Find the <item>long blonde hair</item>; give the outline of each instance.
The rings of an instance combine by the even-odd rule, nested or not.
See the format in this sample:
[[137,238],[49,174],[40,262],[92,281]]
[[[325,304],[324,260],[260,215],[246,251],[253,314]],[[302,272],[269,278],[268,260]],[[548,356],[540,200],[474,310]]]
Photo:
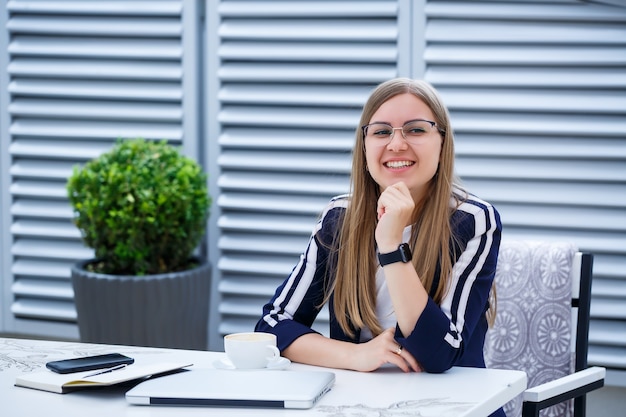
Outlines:
[[[375,280],[377,265],[375,254],[376,203],[380,194],[379,186],[367,172],[363,130],[359,127],[368,124],[373,115],[384,102],[399,94],[410,93],[420,99],[431,109],[443,140],[438,170],[428,185],[428,192],[415,210],[410,244],[414,254],[412,263],[426,290],[432,294],[435,302],[440,303],[448,287],[454,261],[450,246],[452,235],[450,222],[452,197],[458,200],[464,198],[452,192],[458,182],[454,174],[454,149],[453,134],[449,120],[449,114],[437,91],[427,81],[398,78],[382,83],[372,92],[363,109],[359,125],[356,130],[351,177],[351,197],[342,226],[333,244],[333,250],[337,251],[337,264],[333,266],[335,278],[327,292],[327,299],[333,293],[333,306],[338,323],[346,334],[354,336],[354,328],[368,327],[375,337],[383,331],[376,315],[376,284]],[[434,276],[439,264],[440,270],[438,279]],[[430,289],[436,281],[436,288]]]

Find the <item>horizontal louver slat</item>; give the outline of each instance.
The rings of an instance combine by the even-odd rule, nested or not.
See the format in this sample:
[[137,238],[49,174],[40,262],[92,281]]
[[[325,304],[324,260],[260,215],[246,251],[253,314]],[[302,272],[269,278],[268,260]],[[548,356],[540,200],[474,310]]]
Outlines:
[[[272,260],[271,257],[246,254],[238,256],[229,256],[225,255],[221,256],[218,265],[218,269],[224,274],[230,274],[235,273],[239,275],[247,273],[256,277],[261,276],[284,277],[290,272],[294,265],[294,260],[298,259],[294,257]],[[223,277],[227,282],[227,277]]]
[[151,81],[158,80],[170,81],[180,80],[182,73],[182,69],[179,63],[166,61],[162,62],[131,60],[118,61],[114,60],[99,62],[95,60],[73,59],[66,59],[25,58],[18,57],[12,59],[8,67],[9,74],[15,77],[41,77],[42,79],[59,78],[107,79],[112,80],[118,79],[125,80]]
[[[394,63],[397,58],[397,52],[384,44],[358,45],[347,42],[336,42],[331,45],[322,43],[312,42],[302,45],[285,42],[276,42],[269,45],[261,45],[251,42],[225,42],[219,46],[219,56],[224,59],[238,59],[234,62],[226,63],[220,69],[220,74],[224,75],[224,81],[232,78],[246,76],[245,80],[265,79],[270,73],[277,71],[299,74],[306,73],[314,77],[316,71],[327,75],[330,81],[332,75],[337,76],[352,69],[356,76],[363,76],[367,73],[378,70],[374,64]],[[243,59],[260,61],[253,69],[238,61]],[[286,72],[284,66],[274,61],[282,61],[286,59],[294,62]],[[257,69],[261,76],[255,74]],[[338,62],[340,65],[331,65]]]
[[427,77],[432,82],[442,86],[442,90],[451,86],[477,87],[483,89],[491,87],[517,87],[548,88],[554,91],[570,88],[573,84],[584,91],[599,88],[622,88],[626,83],[626,74],[621,67],[605,67],[593,68],[582,66],[574,66],[568,67],[565,73],[562,68],[544,67],[529,67],[521,71],[512,72],[507,66],[487,65],[460,65],[453,67],[442,65],[431,65],[427,71]]
[[221,174],[218,180],[218,184],[223,191],[231,190],[260,192],[264,191],[288,193],[308,195],[323,195],[327,196],[339,194],[347,192],[348,186],[348,177],[343,178],[319,175],[319,176],[290,173],[288,178],[283,174],[273,174],[259,173],[253,176],[245,173],[237,172],[232,172]]
[[277,194],[271,194],[265,193],[256,195],[251,193],[249,194],[231,192],[231,193],[220,195],[217,202],[220,207],[239,211],[248,211],[253,212],[259,209],[266,212],[315,215],[319,213],[321,207],[328,203],[328,199],[323,197],[307,196],[288,196]]
[[71,261],[45,259],[38,260],[30,259],[28,260],[19,260],[14,263],[11,270],[13,274],[19,276],[40,278],[45,276],[47,279],[65,281],[63,285],[68,285],[68,281],[70,277],[70,270],[72,263]]
[[34,280],[21,279],[12,286],[12,291],[17,298],[26,297],[35,299],[40,298],[49,300],[60,299],[58,300],[73,301],[73,291],[70,284],[69,286],[66,282]]
[[328,24],[323,21],[301,18],[296,21],[289,19],[265,19],[261,22],[251,18],[244,21],[224,20],[218,31],[220,36],[231,41],[236,39],[247,40],[253,39],[258,41],[263,40],[271,41],[276,40],[302,41],[323,40],[330,42],[344,41],[363,42],[393,42],[398,35],[394,19],[383,19],[356,21],[351,19],[342,21],[341,25]]
[[144,120],[178,122],[182,119],[182,111],[179,105],[173,104],[165,104],[144,103],[140,108],[134,103],[109,101],[102,103],[95,103],[87,101],[65,100],[21,99],[15,99],[9,107],[9,111],[13,117],[69,118],[73,119],[108,120]]
[[19,299],[11,305],[11,311],[16,317],[20,318],[37,319],[76,322],[76,312],[74,308],[73,303],[69,303],[61,301],[32,299]]
[[[595,296],[600,297],[614,298],[618,299],[622,298],[626,298],[626,281],[615,279],[601,279],[599,278],[594,280],[593,285],[593,292]],[[597,271],[602,276],[615,276],[619,270],[619,265],[615,265],[614,269],[607,268],[603,271]],[[608,260],[605,264],[609,264]]]
[[[291,105],[312,106],[319,105],[330,106],[335,105],[340,108],[349,107],[358,108],[367,97],[368,88],[341,88],[341,96],[336,95],[338,87],[331,85],[313,85],[309,86],[277,85],[268,86],[254,85],[239,86],[228,83],[224,85],[219,94],[222,103],[257,103],[265,105]],[[320,122],[322,129],[324,122]]]
[[11,253],[16,257],[18,262],[23,259],[26,262],[26,258],[45,259],[55,259],[72,260],[85,259],[93,257],[93,251],[85,247],[79,241],[56,240],[51,237],[45,239],[41,238],[35,239],[22,238],[16,239],[11,249]]
[[610,346],[623,346],[626,342],[626,324],[623,322],[619,322],[603,320],[596,320],[593,321],[593,325],[590,331],[589,336],[590,342],[593,343],[604,344]]
[[483,44],[475,45],[455,45],[445,43],[433,45],[424,51],[424,59],[428,64],[451,65],[493,65],[497,66],[506,65],[518,66],[522,69],[532,66],[539,68],[559,66],[568,67],[576,67],[587,66],[592,68],[599,67],[622,67],[626,62],[626,57],[623,51],[623,46],[619,45],[567,46],[569,45],[557,46],[547,44],[541,48],[524,45],[518,45],[514,47]]
[[[587,207],[610,208],[619,209],[626,205],[626,189],[621,183],[596,184],[588,189],[584,194],[579,193],[580,188],[578,184],[566,181],[541,179],[535,180],[526,178],[518,180],[512,179],[505,179],[495,180],[484,178],[467,178],[463,181],[471,190],[487,200],[497,205],[501,203],[511,203],[519,201],[520,195],[524,195],[524,202],[528,204],[551,205],[569,205]],[[607,199],[606,195],[613,195],[612,199]]]
[[[576,22],[548,22],[534,21],[530,22],[518,21],[495,22],[491,20],[475,21],[452,21],[443,19],[436,24],[428,25],[426,35],[431,42],[480,43],[489,43],[493,44],[504,43],[512,45],[533,43],[540,44],[585,45],[599,43],[610,45],[615,44],[623,44],[626,37],[626,29],[623,25],[624,21],[612,23],[611,22],[593,23],[582,25]],[[493,33],[499,33],[498,37],[493,37]],[[463,33],[463,38],[459,37],[458,33]]]
[[11,33],[24,33],[35,35],[94,36],[156,37],[172,37],[181,35],[182,27],[178,18],[161,17],[157,18],[153,17],[93,16],[85,15],[80,17],[67,15],[63,16],[39,16],[17,15],[10,19],[7,28]]
[[225,253],[231,252],[256,253],[276,255],[283,255],[298,256],[305,248],[309,235],[304,232],[300,234],[278,234],[282,231],[276,231],[276,235],[270,235],[269,233],[261,238],[253,234],[254,230],[247,229],[244,233],[237,234],[231,233],[226,236],[221,237],[218,243],[218,247]]
[[11,227],[11,233],[15,236],[48,237],[62,239],[80,239],[80,232],[68,222],[67,224],[50,221],[24,220],[16,220]]
[[169,139],[173,141],[182,141],[183,131],[179,124],[167,124],[136,122],[118,121],[66,120],[68,121],[45,119],[30,120],[18,119],[8,128],[13,137],[31,137],[55,139],[59,138],[66,139],[66,138],[87,140],[96,139],[108,139],[111,145],[111,138],[135,138],[142,137],[148,139]]
[[395,18],[398,8],[395,2],[385,1],[358,1],[358,7],[355,7],[355,1],[305,1],[295,2],[273,1],[237,1],[235,2],[221,2],[218,7],[218,11],[222,17],[250,17],[289,18],[316,17],[335,18],[383,17],[383,16]]
[[[376,65],[352,65],[339,63],[325,64],[304,64],[300,65],[294,64],[292,68],[287,69],[261,63],[257,66],[245,68],[241,65],[232,66],[225,64],[219,71],[220,77],[228,81],[246,82],[250,81],[271,82],[278,82],[286,81],[306,84],[315,83],[324,83],[334,85],[355,82],[376,84],[386,79],[393,78],[397,74],[388,62]],[[254,54],[249,54],[248,60],[254,61]],[[336,97],[340,100],[345,97]],[[264,58],[268,56],[261,53]]]
[[103,152],[110,148],[110,143],[97,142],[89,143],[83,142],[77,149],[75,141],[35,139],[20,139],[11,144],[9,148],[11,155],[17,158],[23,159],[28,157],[39,158],[46,158],[62,160],[73,159],[77,161],[82,161],[96,157]]
[[[300,217],[283,215],[284,216],[277,216],[269,214],[225,214],[219,218],[219,226],[225,230],[235,230],[257,232],[273,232],[289,234],[308,234],[311,230],[311,226],[306,224],[306,219]],[[310,220],[314,220],[313,216]]]
[[448,106],[459,109],[486,110],[498,109],[500,111],[514,110],[517,114],[526,112],[535,113],[580,113],[586,115],[582,122],[593,120],[591,115],[595,114],[608,115],[613,114],[623,116],[626,112],[626,98],[618,91],[597,90],[593,91],[570,91],[555,89],[538,89],[524,88],[522,92],[507,88],[493,89],[481,88],[479,95],[471,95],[472,89],[463,89],[455,90],[447,88],[439,88],[440,92],[444,97]]
[[290,153],[284,152],[280,153],[272,152],[266,153],[258,151],[256,152],[243,152],[231,151],[222,153],[218,161],[219,165],[224,169],[243,170],[274,171],[287,172],[291,171],[302,172],[317,172],[329,174],[348,174],[350,171],[350,159],[342,155],[328,154],[319,154],[311,153],[305,156],[294,153]]
[[7,10],[13,13],[28,14],[60,14],[64,15],[69,14],[92,15],[137,15],[141,16],[156,15],[180,15],[182,8],[180,1],[163,1],[165,0],[147,2],[145,1],[99,1],[95,0],[89,2],[63,1],[46,2],[42,1],[13,1],[11,0],[7,2]]
[[9,48],[9,52],[15,55],[37,57],[64,57],[121,58],[146,59],[179,59],[182,53],[180,41],[163,39],[147,40],[142,39],[131,41],[127,39],[77,39],[57,38],[49,36],[41,37],[15,36]]
[[[470,156],[506,156],[512,158],[524,158],[524,157],[545,159],[549,158],[560,159],[593,160],[602,161],[608,159],[619,160],[626,157],[626,150],[618,146],[620,138],[607,137],[609,138],[582,136],[578,137],[567,135],[552,137],[542,134],[538,135],[501,135],[495,134],[489,135],[461,132],[456,135],[455,150],[457,155],[461,157]],[[593,146],[589,146],[589,141],[593,141]],[[515,140],[510,140],[514,136]]]
[[[626,232],[626,224],[620,222],[623,218],[623,214],[621,210],[609,209],[601,209],[597,207],[582,208],[578,207],[574,207],[531,205],[523,205],[519,203],[509,205],[501,203],[498,207],[501,214],[511,224],[518,225],[525,225],[539,227],[586,231],[584,230],[596,231],[600,234],[610,232]],[[588,219],[584,224],[580,222],[581,217]],[[626,235],[623,242],[626,244]]]
[[[530,160],[503,158],[461,158],[457,159],[458,172],[462,177],[473,178],[485,178],[501,179],[505,178],[518,179],[546,179],[570,181],[580,181],[593,186],[594,181],[619,184],[626,180],[626,170],[621,169],[625,166],[622,161],[592,161],[544,160],[538,159]],[[485,166],[489,166],[490,170],[484,170]]]
[[[14,204],[11,207],[11,214],[17,217],[24,218],[43,218],[66,219],[71,219],[73,216],[72,211],[66,202],[36,200],[24,200],[16,199]],[[42,203],[46,205],[46,209],[45,213],[42,212],[41,207]]]
[[35,80],[26,78],[10,82],[9,87],[9,92],[18,96],[27,97],[32,96],[90,98],[129,100],[172,101],[179,101],[182,97],[181,85],[174,83],[139,82],[135,81],[129,82],[105,80],[92,80],[88,81],[71,79],[70,80],[48,79]]
[[589,349],[588,359],[589,363],[596,364],[601,364],[606,367],[620,369],[626,369],[626,348],[603,345],[591,345]]
[[490,2],[474,2],[470,3],[449,1],[440,1],[438,2],[428,2],[425,9],[427,14],[433,18],[452,18],[473,20],[477,18],[495,20],[540,21],[545,20],[549,21],[558,20],[573,22],[626,21],[626,12],[618,8],[606,7],[586,7],[578,1],[566,1],[552,2],[530,1],[526,4],[520,1],[510,2],[498,2],[497,8]]

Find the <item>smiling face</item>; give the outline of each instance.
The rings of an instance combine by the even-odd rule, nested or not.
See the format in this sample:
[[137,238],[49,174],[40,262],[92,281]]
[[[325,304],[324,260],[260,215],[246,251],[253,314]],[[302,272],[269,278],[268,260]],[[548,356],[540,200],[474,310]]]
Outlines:
[[[418,202],[424,197],[429,183],[437,171],[440,158],[443,140],[437,129],[433,128],[420,143],[410,143],[405,140],[400,130],[396,130],[391,140],[387,144],[381,145],[370,138],[365,137],[365,152],[367,167],[371,176],[382,190],[398,182],[403,181],[412,193],[414,201]],[[413,94],[404,93],[395,96],[383,103],[372,116],[368,123],[385,123],[395,128],[401,127],[407,122],[418,119],[435,121],[433,113],[427,105]]]

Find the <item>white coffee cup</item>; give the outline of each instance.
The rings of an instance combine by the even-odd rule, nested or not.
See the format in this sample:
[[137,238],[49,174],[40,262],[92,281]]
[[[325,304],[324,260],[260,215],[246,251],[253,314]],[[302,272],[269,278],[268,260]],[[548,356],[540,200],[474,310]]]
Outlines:
[[244,332],[242,333],[235,333],[224,336],[224,346],[227,357],[237,369],[257,369],[266,368],[268,364],[280,358],[280,352],[276,346],[276,336],[270,333],[254,332]]

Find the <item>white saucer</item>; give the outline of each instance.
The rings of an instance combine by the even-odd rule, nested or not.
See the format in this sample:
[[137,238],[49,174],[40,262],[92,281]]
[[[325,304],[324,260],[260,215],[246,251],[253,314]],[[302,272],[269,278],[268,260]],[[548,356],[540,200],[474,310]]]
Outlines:
[[[267,370],[281,370],[287,368],[291,363],[290,359],[283,357],[279,357],[279,358],[270,362],[265,368],[257,369],[246,369],[249,370],[260,370],[258,371]],[[213,362],[213,366],[217,369],[238,370],[232,363],[228,358],[221,358]]]

